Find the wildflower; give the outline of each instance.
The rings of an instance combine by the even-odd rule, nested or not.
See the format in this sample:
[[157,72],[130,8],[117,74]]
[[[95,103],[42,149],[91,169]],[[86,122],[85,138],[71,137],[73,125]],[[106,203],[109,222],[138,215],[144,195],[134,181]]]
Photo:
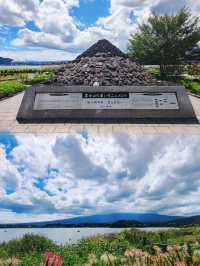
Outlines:
[[200,250],[194,250],[194,255],[199,255],[200,257]]
[[186,243],[184,243],[183,248],[184,251],[188,252],[188,244]]
[[166,250],[169,252],[175,251],[174,250],[173,246],[167,246]]
[[133,257],[134,255],[131,250],[126,250],[124,254],[126,257]]
[[169,253],[167,252],[163,253],[161,253],[160,256],[161,258],[165,258],[168,257]]
[[156,245],[154,245],[153,248],[156,252],[158,254],[160,254],[162,251],[160,247]]
[[186,266],[188,265],[184,262],[176,261],[178,262],[175,262],[174,266]]
[[88,259],[88,263],[92,264],[96,263],[97,259],[95,254],[94,253],[90,253],[92,254],[89,254]]
[[123,264],[127,262],[127,259],[125,258],[121,258],[120,262]]
[[62,261],[61,257],[57,255],[52,252],[45,252],[44,257],[45,255],[45,264],[43,265],[48,266],[62,266]]
[[200,263],[200,250],[194,250],[193,257],[192,255],[192,260],[195,265],[199,265]]
[[175,250],[181,250],[183,248],[178,244],[176,245],[174,245],[173,248]]
[[100,258],[101,261],[107,263],[114,263],[116,261],[116,257],[111,254],[107,253],[104,253]]
[[[17,258],[13,257],[9,259],[4,262],[2,262],[3,263],[5,263],[11,265],[15,265],[19,264],[19,260]],[[0,260],[0,265],[1,263],[1,262]]]

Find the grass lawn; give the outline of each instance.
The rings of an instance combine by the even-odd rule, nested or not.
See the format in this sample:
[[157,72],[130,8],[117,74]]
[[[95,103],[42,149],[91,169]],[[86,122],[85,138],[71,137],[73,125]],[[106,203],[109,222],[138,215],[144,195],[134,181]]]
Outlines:
[[7,260],[12,258],[17,262],[19,266],[39,266],[43,259],[44,252],[49,251],[54,252],[62,257],[63,263],[64,266],[94,266],[102,266],[106,265],[113,266],[147,266],[145,265],[158,266],[162,265],[165,266],[200,266],[200,228],[199,226],[183,229],[155,232],[144,232],[133,229],[124,231],[118,234],[103,235],[82,239],[78,244],[61,246],[57,245],[52,241],[41,236],[33,235],[27,235],[20,239],[10,241],[7,243],[0,244],[0,261],[4,266],[13,265]]

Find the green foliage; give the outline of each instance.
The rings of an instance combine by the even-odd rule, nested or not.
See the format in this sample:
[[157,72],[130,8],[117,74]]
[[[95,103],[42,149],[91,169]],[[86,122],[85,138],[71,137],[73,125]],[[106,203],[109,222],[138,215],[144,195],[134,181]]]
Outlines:
[[[17,80],[8,81],[4,81],[0,82],[0,99],[5,97],[12,96],[17,92],[19,92],[25,89],[26,87],[26,85],[31,85],[35,84],[52,80],[54,75],[54,71],[53,70],[50,72],[44,72],[44,73],[37,70],[36,74],[34,77],[30,78],[28,77],[28,73],[22,71],[15,74],[15,79]],[[6,76],[9,77],[10,79],[10,76]]]
[[41,76],[37,75],[39,76],[36,76],[32,78],[26,78],[24,81],[25,84],[33,85],[39,83],[49,81],[52,79],[53,75]]
[[[165,265],[175,265],[176,262],[183,262],[186,264],[179,264],[186,266],[195,266],[200,265],[200,226],[182,229],[154,232],[149,232],[139,231],[134,229],[126,230],[118,234],[102,235],[83,239],[77,244],[61,246],[58,246],[51,241],[43,237],[34,235],[27,235],[20,239],[10,241],[7,243],[0,244],[0,262],[2,257],[6,263],[6,259],[14,257],[19,260],[19,266],[39,266],[43,259],[43,255],[45,251],[50,251],[54,252],[62,257],[63,263],[64,266],[85,265],[103,266],[108,265],[112,266],[125,265],[129,266],[136,265],[150,265],[154,266]],[[3,265],[7,266],[10,264],[5,264]]]
[[144,69],[148,72],[154,75],[159,77],[160,75],[160,71],[159,67],[155,66],[155,67],[144,66]]
[[52,251],[50,250],[55,250],[57,246],[54,242],[42,236],[36,235],[26,234],[23,238],[9,241],[8,243],[4,243],[0,245],[0,257],[16,257],[20,258],[31,253],[36,253],[41,254],[45,252],[47,250]]
[[182,8],[177,15],[159,15],[155,14],[149,18],[147,23],[144,23],[139,26],[139,31],[134,35],[132,35],[129,41],[128,53],[131,58],[145,62],[147,64],[156,64],[160,65],[161,70],[161,74],[163,74],[164,69],[162,68],[166,65],[174,65],[179,64],[184,57],[187,51],[192,49],[197,43],[200,39],[200,34],[199,19],[195,17],[192,17],[191,13],[186,8]]
[[38,253],[32,253],[27,255],[26,255],[23,257],[18,265],[19,266],[38,266],[43,262],[43,258],[40,254],[39,256]]
[[10,68],[0,69],[0,76],[1,74],[8,75],[14,74],[29,73],[38,73],[51,72],[55,73],[59,68],[60,67],[44,67],[42,68]]
[[200,81],[196,80],[186,79],[182,79],[181,81],[180,79],[180,84],[184,86],[189,90],[190,90],[195,93],[200,93]]
[[8,82],[0,82],[0,98],[10,96],[17,92],[22,91],[25,87],[25,85],[20,82],[10,81],[6,81]]

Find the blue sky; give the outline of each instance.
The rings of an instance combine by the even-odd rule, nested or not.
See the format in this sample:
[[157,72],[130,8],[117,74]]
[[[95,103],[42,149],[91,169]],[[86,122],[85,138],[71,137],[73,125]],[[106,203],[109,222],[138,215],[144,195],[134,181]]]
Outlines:
[[188,6],[194,15],[199,15],[200,7],[200,2],[195,0],[25,0],[0,0],[0,56],[12,58],[19,61],[28,60],[55,60],[72,59],[99,39],[106,38],[125,51],[127,49],[128,39],[131,34],[137,31],[138,24],[148,19],[152,12],[163,13],[170,13],[175,12],[184,6]]
[[98,136],[91,135],[86,130],[72,135],[45,136],[1,134],[0,136],[0,223],[49,220],[101,213],[128,212],[135,212],[142,213],[146,212],[173,215],[196,215],[200,213],[200,137],[168,136],[131,136],[127,134],[110,134]]

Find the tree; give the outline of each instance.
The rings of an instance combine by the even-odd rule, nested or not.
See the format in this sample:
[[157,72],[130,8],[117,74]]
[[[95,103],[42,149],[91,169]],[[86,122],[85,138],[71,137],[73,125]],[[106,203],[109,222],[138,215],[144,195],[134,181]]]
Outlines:
[[128,53],[131,58],[135,60],[140,60],[148,64],[156,64],[160,65],[160,72],[162,77],[166,75],[165,66],[170,65],[178,65],[185,56],[186,52],[192,49],[200,40],[200,33],[199,20],[197,17],[193,17],[189,10],[187,8],[183,8],[175,15],[158,15],[154,13],[148,20],[147,23],[143,23],[139,25],[139,29],[137,33],[131,36],[129,40]]

